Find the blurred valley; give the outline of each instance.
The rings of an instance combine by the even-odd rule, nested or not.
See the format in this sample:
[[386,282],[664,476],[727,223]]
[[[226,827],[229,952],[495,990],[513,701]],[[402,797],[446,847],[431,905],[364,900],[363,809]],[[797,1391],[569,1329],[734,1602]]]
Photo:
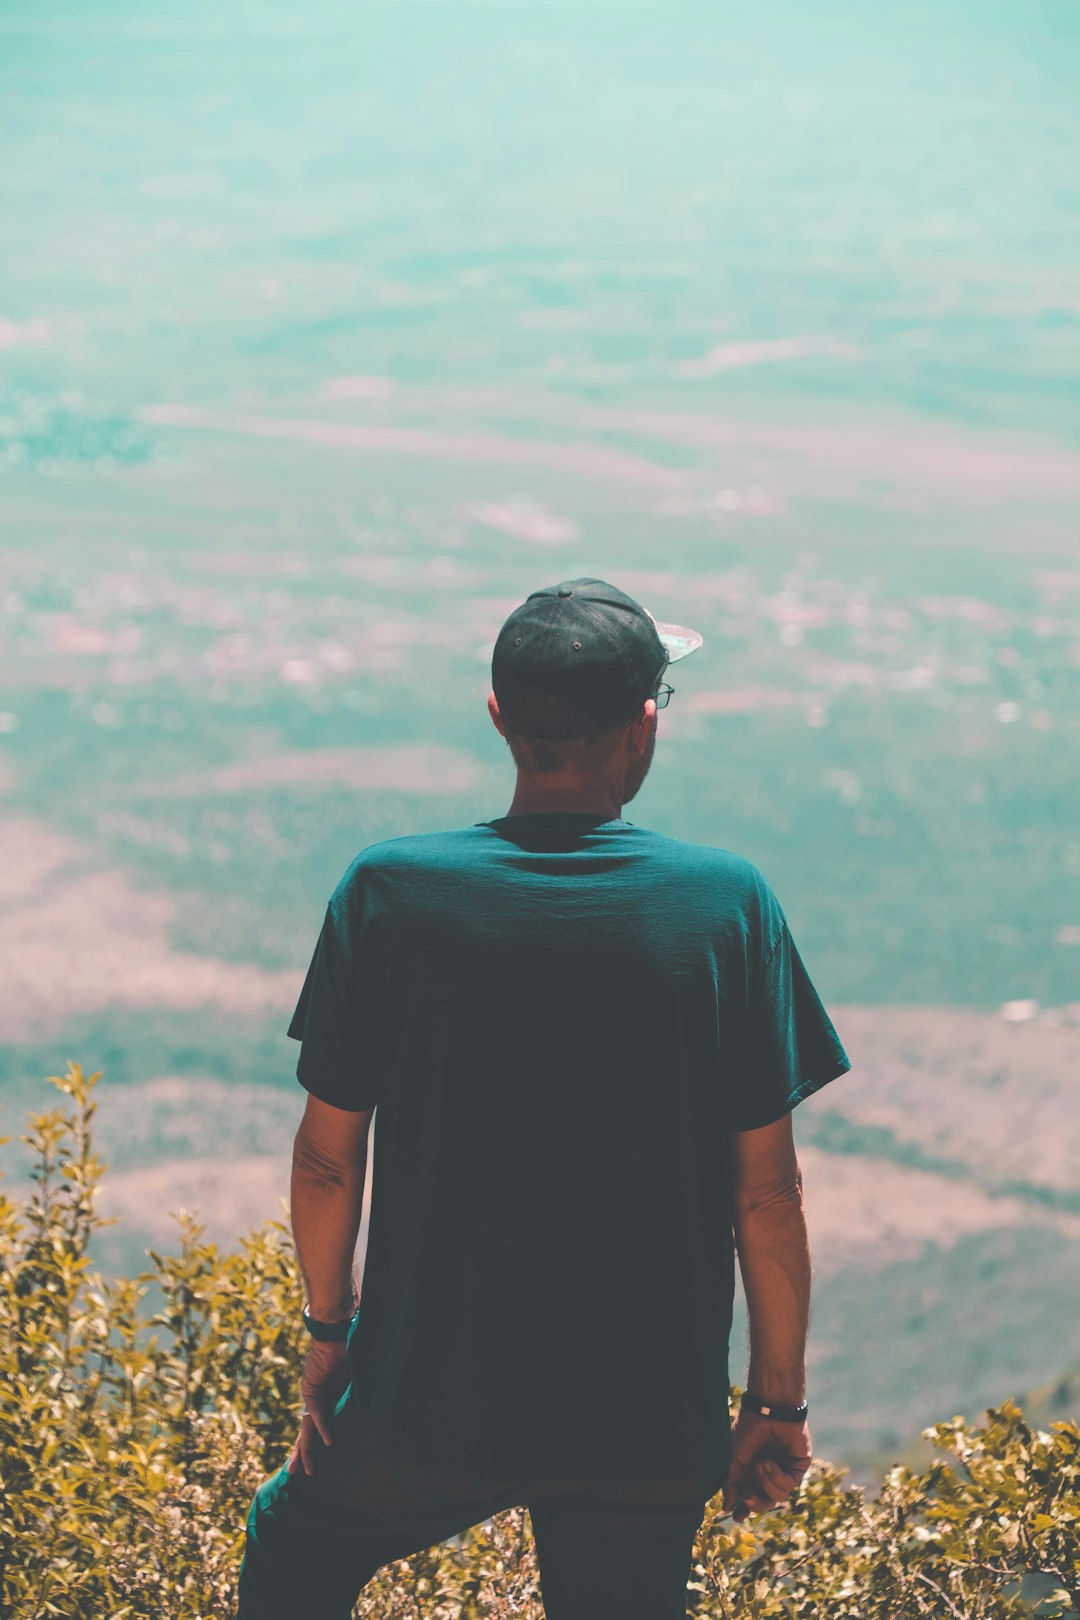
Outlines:
[[[172,1210],[197,1207],[220,1241],[280,1212],[301,1098],[286,1029],[330,892],[354,853],[376,839],[487,820],[510,806],[511,761],[486,712],[491,647],[503,618],[535,587],[580,574],[604,576],[706,639],[697,656],[673,668],[652,771],[626,819],[749,856],[772,881],[854,1069],[795,1112],[816,1272],[809,1396],[817,1451],[869,1481],[932,1420],[1038,1390],[1042,1418],[1077,1414],[1080,1163],[1080,538],[1079,25],[1064,5],[910,5],[881,27],[855,4],[700,8],[324,2],[309,12],[261,0],[236,9],[13,4],[0,16],[0,233],[0,1087],[8,1135],[69,1057],[103,1070],[100,1147],[110,1166],[105,1263],[138,1268],[143,1247],[173,1241]],[[742,1318],[732,1344],[732,1379],[746,1370]],[[17,1183],[16,1142],[0,1152]]]

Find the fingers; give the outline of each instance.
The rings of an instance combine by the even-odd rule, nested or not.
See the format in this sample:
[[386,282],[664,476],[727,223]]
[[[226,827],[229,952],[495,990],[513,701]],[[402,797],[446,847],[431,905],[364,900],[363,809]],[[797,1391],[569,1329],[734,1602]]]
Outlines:
[[797,1479],[788,1473],[773,1459],[762,1459],[756,1467],[760,1483],[775,1505],[790,1496],[796,1487]]
[[752,1512],[767,1511],[773,1504],[751,1488],[744,1484],[740,1487],[735,1487],[729,1492],[725,1491],[723,1499],[725,1511],[730,1513],[736,1522],[742,1522]]
[[296,1475],[301,1469],[309,1476],[314,1475],[319,1438],[322,1439],[321,1431],[317,1429],[312,1412],[305,1412],[302,1417],[299,1434],[290,1454],[286,1467],[290,1475]]
[[744,1523],[752,1513],[760,1513],[768,1511],[776,1505],[753,1493],[749,1493],[745,1496],[737,1499],[729,1510],[734,1523]]
[[324,1401],[302,1386],[302,1397],[309,1403],[302,1407],[299,1434],[286,1465],[288,1474],[295,1475],[302,1469],[309,1476],[314,1475],[320,1446],[330,1447],[332,1443],[331,1423],[335,1407],[334,1401]]
[[316,1448],[315,1437],[316,1431],[309,1415],[303,1420],[301,1430],[300,1443],[305,1473],[309,1476],[314,1475],[316,1464]]
[[288,1474],[293,1477],[302,1470],[307,1473],[311,1471],[306,1465],[303,1446],[303,1438],[304,1420],[301,1424],[301,1431],[293,1445],[286,1465]]
[[318,1405],[314,1405],[306,1415],[310,1420],[322,1441],[326,1446],[330,1446],[332,1441],[328,1414]]
[[761,1459],[749,1470],[743,1472],[738,1480],[730,1482],[723,1494],[725,1510],[731,1513],[736,1523],[743,1523],[750,1513],[766,1512],[788,1500],[797,1486],[797,1480],[772,1459]]

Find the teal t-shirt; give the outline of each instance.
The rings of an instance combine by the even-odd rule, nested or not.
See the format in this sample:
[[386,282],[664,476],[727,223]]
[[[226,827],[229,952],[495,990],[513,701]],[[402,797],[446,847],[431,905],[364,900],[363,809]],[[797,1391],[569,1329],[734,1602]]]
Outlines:
[[388,839],[363,849],[334,891],[289,1033],[302,1042],[296,1074],[307,1091],[344,1110],[374,1110],[372,1204],[360,1310],[350,1342],[352,1405],[373,1445],[428,1470],[502,1480],[657,1479],[726,1472],[730,1459],[728,1348],[736,1272],[727,1155],[729,1132],[767,1125],[851,1066],[805,968],[771,885],[749,859],[593,813],[558,812],[502,817],[456,830]]

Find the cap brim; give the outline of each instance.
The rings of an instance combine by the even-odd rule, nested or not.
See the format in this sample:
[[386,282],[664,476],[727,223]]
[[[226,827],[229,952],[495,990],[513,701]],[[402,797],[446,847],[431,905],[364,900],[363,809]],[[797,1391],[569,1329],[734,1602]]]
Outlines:
[[656,630],[667,651],[670,662],[678,661],[701,647],[703,643],[703,636],[695,630],[679,625],[653,620]]

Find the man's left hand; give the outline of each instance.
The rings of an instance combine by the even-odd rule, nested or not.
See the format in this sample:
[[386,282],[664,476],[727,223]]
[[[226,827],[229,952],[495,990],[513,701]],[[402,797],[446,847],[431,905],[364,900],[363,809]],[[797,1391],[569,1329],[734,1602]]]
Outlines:
[[308,1476],[314,1473],[320,1443],[326,1446],[332,1445],[331,1423],[336,1405],[349,1383],[350,1375],[346,1342],[312,1342],[306,1356],[301,1382],[303,1408],[300,1431],[287,1464],[289,1474],[297,1474],[301,1467]]
[[813,1440],[806,1422],[799,1426],[758,1414],[742,1404],[732,1430],[733,1457],[723,1488],[724,1511],[740,1524],[752,1513],[767,1512],[789,1499],[810,1467],[813,1454]]

